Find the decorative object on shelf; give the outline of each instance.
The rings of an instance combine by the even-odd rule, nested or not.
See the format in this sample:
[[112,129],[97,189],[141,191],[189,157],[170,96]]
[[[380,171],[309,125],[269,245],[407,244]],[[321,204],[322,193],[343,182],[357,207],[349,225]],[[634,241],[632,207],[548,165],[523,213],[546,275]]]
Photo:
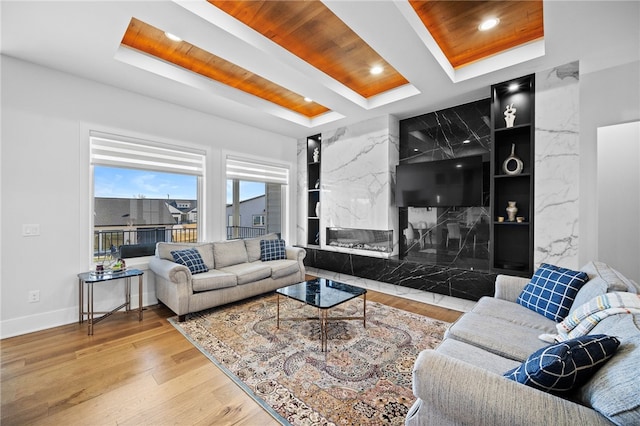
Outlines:
[[515,143],[512,143],[511,154],[504,160],[502,168],[505,174],[510,175],[516,175],[521,173],[523,169],[523,163],[521,159],[515,155]]
[[314,239],[315,244],[319,245],[319,238],[320,234],[318,231],[315,236],[315,241]]
[[315,206],[315,213],[316,217],[320,217],[320,202],[317,202]]
[[315,189],[319,189],[320,183],[320,179],[317,179],[315,183]]
[[514,222],[518,211],[518,209],[516,206],[516,201],[508,201],[508,205],[506,209],[507,214],[509,223],[510,222]]
[[505,112],[504,113],[506,125],[507,128],[510,128],[514,126],[516,109],[513,105],[513,103],[511,104],[506,106]]
[[320,148],[316,147],[313,152],[313,162],[315,163],[319,162],[319,155],[320,157],[319,149]]
[[498,222],[500,223],[504,222],[504,217],[502,216],[498,216],[497,219]]
[[520,216],[518,216],[517,218],[516,216],[516,221],[519,223],[523,223],[524,221],[524,217]]

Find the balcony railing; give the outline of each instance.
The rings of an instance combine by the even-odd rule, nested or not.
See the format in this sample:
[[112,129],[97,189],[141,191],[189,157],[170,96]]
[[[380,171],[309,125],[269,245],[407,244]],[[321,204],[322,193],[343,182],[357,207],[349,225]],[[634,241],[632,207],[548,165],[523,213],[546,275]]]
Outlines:
[[259,227],[253,227],[231,226],[227,226],[227,240],[234,239],[238,239],[253,238],[258,236],[265,235],[266,231],[265,228]]
[[[150,252],[146,255],[153,255],[152,247],[158,242],[198,242],[198,236],[197,228],[172,228],[159,227],[155,228],[142,228],[127,230],[94,230],[94,256],[99,257],[117,255],[120,246],[136,245],[149,247]],[[227,239],[240,239],[257,237],[265,234],[265,228],[257,227],[228,226],[226,230]]]
[[99,256],[106,255],[117,251],[120,246],[125,245],[149,245],[158,242],[198,242],[198,236],[197,228],[170,228],[159,227],[155,228],[141,228],[129,230],[94,230],[94,255]]

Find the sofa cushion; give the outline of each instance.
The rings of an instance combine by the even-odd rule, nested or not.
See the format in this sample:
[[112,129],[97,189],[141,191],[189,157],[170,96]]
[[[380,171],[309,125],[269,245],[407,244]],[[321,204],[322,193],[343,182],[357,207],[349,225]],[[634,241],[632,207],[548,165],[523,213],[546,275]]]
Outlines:
[[248,261],[247,252],[244,241],[240,239],[236,240],[216,242],[213,243],[213,252],[216,268],[217,269],[221,269],[228,266],[244,263]]
[[263,265],[271,268],[271,278],[277,279],[293,274],[300,272],[300,268],[298,262],[295,260],[287,259],[278,260],[270,261]]
[[[467,312],[454,323],[446,332],[446,337],[455,339],[478,347],[503,357],[521,362],[534,352],[548,344],[538,339],[539,334],[556,332],[555,322],[539,315],[541,321],[537,328],[519,324],[514,321],[481,315],[474,312]],[[527,309],[520,307],[523,311]]]
[[637,293],[637,290],[632,281],[626,278],[621,274],[607,265],[601,262],[590,262],[580,269],[589,275],[589,281],[579,290],[571,307],[570,314],[577,308],[587,303],[597,297],[610,292],[621,291]]
[[261,261],[270,261],[277,260],[286,259],[285,241],[281,239],[275,240],[260,240]]
[[593,408],[605,416],[615,424],[623,425],[640,424],[640,381],[637,374],[640,370],[640,315],[620,314],[605,318],[593,329],[593,333],[606,333],[617,337],[621,343],[615,355],[594,374],[593,378],[578,390],[575,397],[584,404]]
[[579,290],[588,281],[588,276],[586,272],[580,271],[576,271],[544,263],[536,271],[530,282],[525,287],[517,300],[519,304],[541,314],[554,321],[559,322],[568,315],[571,306]]
[[278,239],[278,234],[274,233],[271,233],[266,235],[254,238],[245,239],[244,241],[247,252],[249,262],[254,262],[260,260],[261,256],[260,245],[260,240],[271,240]]
[[192,278],[192,288],[194,292],[199,292],[219,289],[236,286],[237,282],[236,275],[226,272],[213,269],[207,272],[196,275]]
[[238,285],[249,283],[270,277],[272,272],[270,267],[263,264],[263,263],[254,262],[252,263],[244,263],[228,266],[224,268],[220,268],[221,271],[231,273],[236,275]]
[[522,364],[518,361],[502,357],[478,347],[453,339],[444,339],[436,349],[437,352],[465,362],[492,372],[501,375],[506,371],[514,368]]
[[530,357],[518,367],[505,373],[505,377],[523,384],[548,392],[565,392],[581,386],[608,360],[614,355],[620,343],[617,338],[604,335],[587,335],[548,346],[535,352]]
[[483,323],[492,320],[489,318],[496,318],[517,325],[537,329],[539,333],[543,333],[556,325],[557,323],[539,314],[516,303],[501,299],[485,296],[480,299],[474,306],[471,311],[483,316]]
[[197,249],[193,248],[188,249],[171,251],[173,258],[174,262],[187,266],[192,274],[196,274],[205,272],[209,271],[203,260],[200,254]]
[[157,256],[163,259],[174,261],[173,257],[171,253],[173,251],[195,248],[200,254],[204,262],[208,269],[214,269],[215,267],[212,245],[211,243],[182,243],[158,242],[156,248]]

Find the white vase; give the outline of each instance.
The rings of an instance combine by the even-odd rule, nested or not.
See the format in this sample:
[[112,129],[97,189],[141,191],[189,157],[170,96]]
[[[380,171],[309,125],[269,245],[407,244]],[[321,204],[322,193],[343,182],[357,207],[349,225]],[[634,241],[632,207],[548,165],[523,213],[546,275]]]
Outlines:
[[320,217],[320,202],[317,202],[315,206],[315,213],[316,217]]
[[516,114],[516,108],[511,104],[506,106],[504,114],[505,118],[506,127],[509,128],[513,127],[514,125]]
[[508,201],[508,206],[506,210],[508,217],[508,221],[513,223],[516,219],[516,215],[518,211],[518,209],[516,206],[516,201]]

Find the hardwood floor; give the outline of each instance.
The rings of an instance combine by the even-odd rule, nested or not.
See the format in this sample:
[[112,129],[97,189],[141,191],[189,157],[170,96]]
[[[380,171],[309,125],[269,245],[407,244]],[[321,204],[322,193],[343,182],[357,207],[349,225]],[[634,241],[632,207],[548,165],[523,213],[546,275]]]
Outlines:
[[[96,325],[94,336],[88,336],[86,324],[72,324],[0,341],[1,380],[1,403],[0,424],[5,425],[45,424],[54,425],[150,424],[278,425],[276,421],[177,331],[166,319],[175,315],[168,308],[159,305],[145,309],[143,322],[138,322],[134,313],[116,315]],[[367,299],[449,322],[455,321],[462,313],[368,290]]]

